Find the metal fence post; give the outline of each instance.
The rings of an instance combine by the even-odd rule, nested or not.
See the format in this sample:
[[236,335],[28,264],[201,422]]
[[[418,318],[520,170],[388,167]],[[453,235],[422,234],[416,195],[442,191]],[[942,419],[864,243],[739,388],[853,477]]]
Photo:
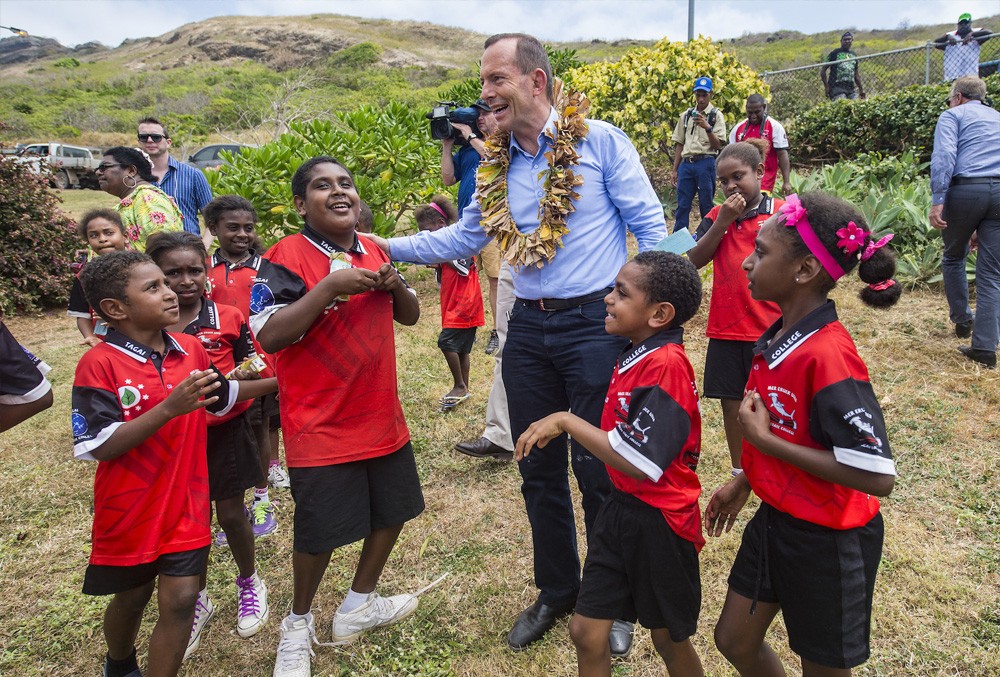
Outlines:
[[929,86],[930,76],[930,63],[931,47],[932,43],[928,41],[925,46],[925,80],[924,84]]

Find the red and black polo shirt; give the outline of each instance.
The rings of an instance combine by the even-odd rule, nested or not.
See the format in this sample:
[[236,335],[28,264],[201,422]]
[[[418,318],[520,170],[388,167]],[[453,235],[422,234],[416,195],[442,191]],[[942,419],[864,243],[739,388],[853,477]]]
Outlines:
[[[754,249],[754,242],[761,226],[785,201],[764,194],[759,205],[728,227],[713,255],[713,283],[706,334],[709,338],[755,342],[780,316],[779,308],[771,302],[753,300],[750,294],[746,272],[742,267],[743,262]],[[696,240],[702,237],[717,219],[721,205],[716,205],[706,216],[699,226],[695,235]]]
[[601,428],[607,431],[611,446],[626,460],[646,474],[647,479],[637,480],[609,466],[607,470],[615,487],[659,509],[674,532],[700,549],[706,543],[702,534],[699,501],[701,486],[696,470],[700,455],[701,425],[698,393],[693,369],[683,348],[683,328],[677,328],[658,333],[637,346],[629,346],[619,357],[611,380],[602,415]]
[[[172,419],[139,445],[115,459],[98,462],[94,485],[94,515],[90,563],[97,565],[131,566],[151,562],[161,555],[200,548],[210,544],[210,513],[206,447],[207,431],[205,408]],[[119,427],[141,416],[166,399],[172,389],[194,371],[213,368],[209,356],[195,336],[163,333],[167,348],[162,355],[112,329],[103,342],[85,353],[77,366],[72,393],[72,424],[75,457],[94,461],[92,452],[104,444]],[[235,400],[236,388],[218,387],[219,401],[209,407],[209,414],[224,416]]]
[[474,257],[446,262],[439,265],[437,271],[440,288],[440,301],[442,317],[442,328],[464,329],[483,326],[485,322],[484,309],[480,281]]
[[[896,474],[882,412],[869,380],[868,372],[849,334],[838,320],[834,302],[829,301],[792,326],[778,343],[771,342],[782,325],[779,319],[757,342],[747,389],[758,391],[769,414],[771,433],[796,444],[816,449],[816,453],[833,454],[839,463],[871,472],[892,475]],[[865,493],[821,479],[789,463],[763,454],[744,440],[742,466],[752,489],[764,502],[797,518],[834,529],[848,529],[866,524],[879,510],[879,499]]]
[[[346,301],[333,301],[317,318],[304,337],[274,354],[287,463],[291,467],[314,467],[355,461],[386,455],[399,449],[410,439],[398,395],[393,320],[393,297],[388,291],[372,290],[352,296]],[[297,301],[335,269],[330,256],[341,253],[351,266],[375,271],[390,260],[380,248],[361,235],[346,252],[307,225],[301,233],[283,238],[266,253],[251,295],[251,327],[255,334],[283,308]]]
[[2,321],[0,321],[0,404],[9,405],[19,405],[33,402],[45,396],[52,388],[46,377],[51,368],[25,348],[16,340]]

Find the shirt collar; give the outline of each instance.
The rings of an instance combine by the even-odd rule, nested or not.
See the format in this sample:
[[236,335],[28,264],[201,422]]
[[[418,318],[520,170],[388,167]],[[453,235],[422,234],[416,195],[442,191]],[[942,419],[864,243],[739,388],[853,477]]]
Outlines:
[[755,344],[753,350],[755,355],[762,355],[772,369],[774,367],[823,327],[838,320],[834,301],[830,300],[808,314],[788,330],[780,344],[768,345],[783,325],[781,317],[767,330]]
[[735,219],[736,223],[747,221],[755,218],[761,215],[769,215],[773,214],[773,205],[774,201],[772,197],[765,193],[762,193],[762,198],[759,204],[747,213]]
[[[131,357],[137,361],[143,363],[147,362],[154,352],[152,348],[130,338],[119,332],[113,328],[109,328],[108,332],[104,340],[105,343]],[[167,331],[162,331],[166,348],[163,356],[174,350],[187,354],[175,339]]]
[[348,252],[358,254],[365,254],[367,253],[356,231],[354,235],[354,242],[350,248],[346,249],[336,244],[317,231],[306,224],[301,232],[306,239],[317,248],[329,256],[341,252]]
[[247,251],[251,256],[238,264],[234,264],[220,254],[218,248],[211,256],[211,264],[213,268],[221,265],[225,265],[227,269],[235,269],[243,267],[249,267],[259,271],[261,258],[252,247]]
[[221,329],[217,305],[209,299],[203,298],[202,306],[198,315],[183,331],[188,334],[195,335],[200,328]]
[[664,345],[673,344],[683,345],[683,327],[677,327],[658,332],[638,345],[630,345],[623,350],[618,359],[618,373],[623,373]]
[[[537,138],[540,153],[550,146],[550,141],[545,132],[551,129],[554,136],[555,132],[555,125],[559,117],[558,113],[555,108],[550,106],[549,116]],[[516,150],[525,155],[531,155],[519,145],[513,133],[511,132],[509,146],[511,151]]]
[[173,156],[168,154],[168,172],[170,168],[171,169],[178,170],[180,167],[180,162],[173,157]]

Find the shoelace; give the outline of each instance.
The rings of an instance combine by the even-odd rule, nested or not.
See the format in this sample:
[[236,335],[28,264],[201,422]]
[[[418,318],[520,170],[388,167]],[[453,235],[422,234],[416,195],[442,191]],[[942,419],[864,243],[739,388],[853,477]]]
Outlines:
[[262,523],[266,520],[267,514],[273,511],[273,507],[270,501],[258,501],[254,503],[252,510],[253,521],[256,525]]
[[317,642],[312,625],[307,627],[307,637],[303,638],[287,636],[292,633],[283,629],[279,643],[277,657],[279,666],[283,669],[297,666],[305,657],[306,651],[311,656],[316,656],[310,643]]
[[237,577],[237,585],[239,589],[239,615],[241,618],[250,615],[257,615],[260,610],[260,606],[256,588],[253,584],[252,578],[243,578]]

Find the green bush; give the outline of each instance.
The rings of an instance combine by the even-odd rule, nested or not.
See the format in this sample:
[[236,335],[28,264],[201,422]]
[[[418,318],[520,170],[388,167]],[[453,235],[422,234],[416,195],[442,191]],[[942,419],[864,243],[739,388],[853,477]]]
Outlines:
[[422,112],[399,103],[391,103],[383,107],[366,106],[351,112],[337,114],[333,121],[315,121],[290,124],[291,130],[276,141],[256,149],[246,149],[229,164],[207,174],[214,194],[237,193],[251,200],[261,220],[259,233],[268,246],[284,235],[300,231],[301,221],[294,208],[290,186],[292,175],[301,163],[313,156],[330,155],[343,162],[354,175],[359,194],[370,206],[375,217],[375,233],[392,236],[400,222],[415,206],[427,202],[434,193],[443,190],[440,178],[440,146],[430,140],[426,119]]
[[[864,100],[824,102],[789,121],[788,132],[793,141],[796,162],[834,162],[872,151],[894,154],[912,150],[921,161],[929,160],[933,144],[934,129],[938,118],[945,109],[950,84],[911,86],[893,94],[871,97]],[[994,100],[1000,99],[1000,74],[986,77],[988,97]]]
[[768,86],[756,73],[706,38],[701,37],[688,43],[662,40],[649,48],[630,49],[618,62],[599,62],[584,65],[569,72],[566,78],[573,88],[584,93],[591,101],[591,117],[608,121],[625,131],[639,150],[646,168],[653,174],[672,166],[674,147],[672,136],[675,125],[685,110],[694,105],[693,82],[698,76],[707,75],[713,79],[714,91],[712,103],[723,111],[728,129],[734,121],[743,118],[746,98],[752,93],[769,94]]
[[[880,236],[888,232],[895,233],[892,245],[897,254],[898,279],[910,285],[938,283],[941,279],[940,268],[943,245],[940,232],[930,225],[928,216],[931,205],[931,195],[929,183],[924,175],[929,164],[921,161],[914,150],[909,150],[897,157],[865,152],[851,161],[843,161],[823,168],[804,177],[792,174],[792,187],[797,192],[820,190],[836,195],[854,204],[863,213],[870,229]],[[967,263],[967,269],[974,278],[974,254]]]
[[72,278],[69,266],[73,250],[79,246],[75,233],[75,224],[58,209],[58,199],[47,189],[49,178],[48,173],[34,174],[28,165],[7,157],[0,157],[0,312],[8,314],[18,311],[32,311],[64,304],[67,300]]

